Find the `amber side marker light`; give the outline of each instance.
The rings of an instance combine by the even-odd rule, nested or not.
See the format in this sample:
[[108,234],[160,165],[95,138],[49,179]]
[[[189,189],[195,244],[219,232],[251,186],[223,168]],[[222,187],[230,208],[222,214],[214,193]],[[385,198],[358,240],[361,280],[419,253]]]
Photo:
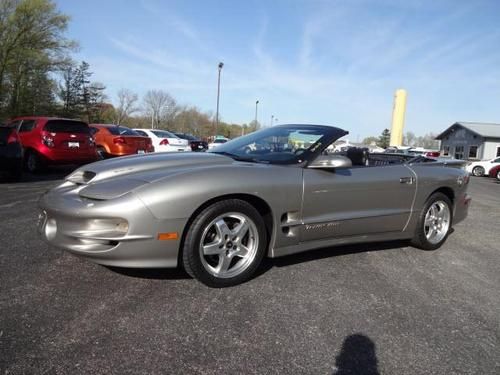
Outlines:
[[158,235],[157,239],[160,240],[177,240],[178,238],[178,233],[176,232],[170,232],[168,233],[158,233]]

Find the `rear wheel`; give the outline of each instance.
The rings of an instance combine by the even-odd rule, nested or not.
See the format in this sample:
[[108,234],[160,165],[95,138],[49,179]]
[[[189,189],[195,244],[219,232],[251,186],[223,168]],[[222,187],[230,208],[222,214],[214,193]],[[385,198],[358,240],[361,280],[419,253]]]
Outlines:
[[435,193],[429,197],[420,215],[414,238],[412,239],[412,243],[415,247],[426,250],[434,250],[440,247],[446,240],[450,232],[452,221],[452,204],[449,198],[445,195],[441,193]]
[[186,235],[183,250],[183,264],[186,271],[193,277],[210,287],[225,287],[239,284],[249,279],[257,269],[264,255],[267,244],[266,230],[262,218],[256,209],[247,202],[236,199],[231,199],[224,201],[216,202],[205,209],[195,218]]
[[472,174],[477,177],[482,177],[484,175],[485,171],[485,169],[484,168],[480,166],[473,167]]
[[108,156],[107,155],[105,148],[101,146],[98,146],[96,150],[98,155],[100,159],[104,159]]
[[26,156],[25,166],[29,173],[38,173],[45,169],[45,164],[43,160],[39,154],[34,151],[29,151]]
[[498,172],[497,170],[496,178],[499,182],[500,180],[500,169]]

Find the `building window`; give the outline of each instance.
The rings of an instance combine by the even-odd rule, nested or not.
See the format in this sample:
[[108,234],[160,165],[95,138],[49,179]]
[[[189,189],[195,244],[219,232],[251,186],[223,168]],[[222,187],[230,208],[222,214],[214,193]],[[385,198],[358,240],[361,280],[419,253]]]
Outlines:
[[500,155],[500,147],[497,147],[496,152],[496,157],[499,157]]
[[459,159],[463,160],[464,158],[464,146],[456,146],[455,149],[455,159]]
[[450,146],[444,146],[443,149],[443,156],[449,156],[450,148]]
[[478,146],[470,146],[469,149],[469,153],[468,158],[471,159],[477,159],[478,150]]

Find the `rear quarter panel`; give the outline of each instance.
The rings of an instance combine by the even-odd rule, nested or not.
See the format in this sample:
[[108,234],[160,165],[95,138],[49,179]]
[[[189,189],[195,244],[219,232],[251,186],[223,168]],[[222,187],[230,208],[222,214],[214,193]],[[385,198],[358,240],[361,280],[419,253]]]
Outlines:
[[408,229],[413,231],[417,223],[418,218],[428,198],[436,191],[440,189],[447,189],[453,193],[454,215],[455,213],[456,203],[464,199],[467,191],[468,183],[468,173],[460,168],[433,165],[429,163],[418,164],[410,165],[410,168],[417,174],[417,192],[412,212],[412,217],[408,226]]

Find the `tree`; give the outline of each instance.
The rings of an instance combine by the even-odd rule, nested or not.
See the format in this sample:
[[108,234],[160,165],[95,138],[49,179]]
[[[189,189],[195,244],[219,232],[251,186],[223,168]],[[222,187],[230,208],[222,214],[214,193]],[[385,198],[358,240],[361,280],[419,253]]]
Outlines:
[[130,116],[135,112],[139,110],[136,104],[138,100],[138,95],[135,93],[127,89],[122,89],[117,92],[118,100],[118,106],[115,110],[116,113],[115,118],[115,123],[119,125]]
[[[59,12],[53,2],[49,0],[0,0],[0,114],[6,117],[24,113],[33,113],[33,108],[37,111],[52,105],[56,86],[50,74],[57,70],[67,59],[67,53],[77,45],[63,36],[67,28],[69,17]],[[45,85],[42,91],[30,89],[41,84]],[[51,91],[49,95],[45,96],[47,90]],[[30,102],[29,106],[24,103]]]
[[160,128],[163,123],[167,124],[171,124],[178,110],[175,100],[166,92],[162,90],[149,90],[143,98],[143,104],[145,113],[151,118],[151,128]]
[[367,145],[377,144],[379,140],[380,139],[374,136],[370,136],[363,139],[362,144]]
[[385,148],[389,147],[390,143],[390,133],[389,129],[384,129],[381,135],[378,139],[377,147],[378,146],[384,148]]
[[405,133],[403,140],[403,144],[404,144],[407,146],[415,146],[416,144],[415,142],[417,138],[416,138],[415,134],[409,131]]

